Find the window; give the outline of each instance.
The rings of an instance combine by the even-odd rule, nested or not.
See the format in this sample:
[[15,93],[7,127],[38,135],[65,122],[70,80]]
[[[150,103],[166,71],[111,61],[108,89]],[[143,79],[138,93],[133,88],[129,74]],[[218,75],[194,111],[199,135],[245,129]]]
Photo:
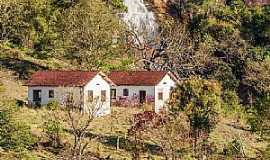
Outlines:
[[41,90],[33,90],[33,101],[41,101]]
[[116,99],[116,89],[111,89],[111,99]]
[[101,93],[101,102],[105,102],[106,100],[106,90],[102,90]]
[[93,102],[93,90],[88,90],[88,102]]
[[158,95],[158,100],[163,100],[163,92],[159,92]]
[[129,96],[129,90],[127,89],[123,89],[123,96]]
[[54,90],[49,90],[49,98],[54,98]]

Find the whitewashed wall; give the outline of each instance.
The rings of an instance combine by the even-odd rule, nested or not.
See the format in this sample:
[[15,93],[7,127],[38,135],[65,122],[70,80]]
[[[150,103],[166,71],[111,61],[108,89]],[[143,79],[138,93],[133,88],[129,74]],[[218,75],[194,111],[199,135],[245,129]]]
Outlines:
[[[111,88],[109,83],[103,79],[100,75],[96,75],[84,88],[84,103],[86,108],[88,104],[87,103],[88,90],[93,90],[94,99],[98,99],[97,104],[96,104],[98,108],[100,108],[97,114],[97,116],[101,116],[103,115],[110,114],[111,113],[110,100],[110,88]],[[101,92],[102,90],[106,90],[106,100],[105,102],[101,102],[100,100],[101,96]]]
[[125,97],[123,95],[123,91],[124,89],[128,89],[129,91],[129,95],[128,97],[129,99],[135,96],[139,96],[139,91],[144,90],[142,91],[146,91],[146,97],[150,97],[150,96],[154,97],[155,95],[155,91],[154,86],[118,86],[116,87],[111,87],[115,89],[116,89],[116,96],[117,98],[121,97]]
[[[74,97],[75,104],[80,102],[80,95],[79,97],[81,90],[80,92],[81,88],[79,87],[52,87],[40,86],[36,86],[34,87],[28,87],[28,101],[31,103],[33,103],[33,90],[41,90],[41,105],[45,105],[52,101],[56,101],[60,103],[62,103],[63,102],[65,97],[67,94],[68,93],[73,93]],[[49,90],[54,90],[54,98],[49,98]]]
[[[167,109],[163,107],[166,107],[166,102],[169,100],[170,96],[171,88],[176,86],[176,82],[172,80],[168,74],[155,86],[155,112],[157,113],[161,111],[159,110],[165,109],[165,110]],[[163,100],[158,100],[158,94],[159,92],[163,92]]]
[[[56,101],[60,103],[64,102],[65,98],[66,97],[68,93],[73,93],[74,97],[74,101],[76,104],[80,104],[80,102],[84,101],[84,107],[86,107],[87,103],[88,90],[93,90],[94,98],[97,97],[100,99],[97,102],[97,106],[101,106],[96,116],[100,116],[108,114],[111,112],[110,103],[110,84],[106,81],[99,75],[97,75],[87,84],[82,88],[83,87],[50,87],[42,86],[28,87],[28,100],[30,104],[33,104],[33,90],[41,90],[41,105],[45,105],[52,101]],[[101,102],[100,100],[101,94],[101,90],[106,90],[106,102]],[[54,98],[49,98],[49,90],[54,90]],[[82,91],[84,94],[84,96],[81,96]]]

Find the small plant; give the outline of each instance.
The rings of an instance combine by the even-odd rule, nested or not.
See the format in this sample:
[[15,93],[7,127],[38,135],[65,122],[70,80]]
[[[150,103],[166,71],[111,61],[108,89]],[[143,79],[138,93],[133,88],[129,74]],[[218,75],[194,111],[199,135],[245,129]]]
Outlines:
[[63,132],[63,127],[61,122],[59,119],[59,105],[56,101],[52,101],[47,104],[48,114],[43,118],[48,120],[44,122],[42,127],[43,131],[45,134],[46,138],[48,138],[49,145],[53,147],[54,148],[60,148],[63,146],[61,142],[61,136]]
[[235,138],[235,139],[228,143],[227,147],[224,150],[224,155],[228,156],[237,157],[245,157],[244,147],[242,142],[239,138]]
[[5,89],[4,85],[0,80],[0,93],[5,91]]
[[46,121],[43,126],[44,132],[48,138],[50,143],[53,148],[58,148],[62,146],[61,139],[61,135],[63,131],[63,129],[62,125],[59,121],[50,119],[51,120]]
[[59,107],[59,103],[56,101],[50,101],[47,105],[47,109],[53,111],[57,110]]
[[124,10],[127,10],[127,7],[124,5],[123,0],[112,0],[111,2],[114,7]]

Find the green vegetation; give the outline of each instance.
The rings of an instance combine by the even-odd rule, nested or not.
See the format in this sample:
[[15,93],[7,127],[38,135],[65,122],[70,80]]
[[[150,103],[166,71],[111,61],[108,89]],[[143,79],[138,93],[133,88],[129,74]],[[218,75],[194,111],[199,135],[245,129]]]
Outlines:
[[[116,14],[127,10],[122,0],[1,0],[0,6],[0,157],[4,159],[58,159],[64,156],[75,154],[78,147],[74,139],[79,138],[84,147],[78,149],[80,154],[97,158],[118,159],[139,159],[143,157],[155,159],[175,159],[179,158],[188,159],[198,158],[221,159],[253,158],[269,159],[270,155],[270,97],[270,6],[248,6],[241,0],[228,0],[224,1],[208,0],[172,1],[168,8],[168,14],[166,18],[160,20],[160,36],[150,43],[133,44],[127,27]],[[83,132],[78,128],[72,128],[68,122],[66,112],[59,109],[59,104],[52,102],[46,107],[38,109],[33,109],[23,106],[26,99],[26,87],[21,86],[33,71],[48,69],[62,69],[101,70],[105,71],[116,70],[130,70],[135,68],[154,70],[169,70],[182,80],[173,94],[169,104],[171,114],[162,114],[139,123],[134,122],[133,115],[143,111],[139,109],[114,107],[111,115],[91,120]],[[141,65],[133,65],[142,60],[147,60]],[[146,115],[151,117],[153,113],[145,112]],[[129,131],[135,128],[135,133]],[[136,124],[143,124],[137,128]]]
[[18,158],[21,156],[25,156],[24,154],[28,152],[33,148],[37,141],[36,137],[32,135],[30,128],[27,123],[19,123],[21,122],[15,120],[13,116],[14,116],[14,114],[18,109],[15,104],[11,104],[13,103],[8,101],[6,102],[1,102],[0,107],[0,126],[1,124],[0,131],[0,145],[2,149],[15,151]]
[[[0,57],[3,62],[1,65],[19,72],[26,72],[25,75],[34,70],[52,68],[72,68],[89,69],[93,70],[97,69],[108,70],[112,68],[124,68],[129,65],[131,61],[129,59],[125,44],[123,40],[126,27],[114,13],[118,11],[100,0],[86,1],[82,0],[78,1],[62,1],[48,0],[50,1],[41,0],[37,1],[33,0],[5,0],[0,2],[1,13],[0,16],[0,30],[1,34],[0,39]],[[23,63],[24,68],[20,69],[11,64]],[[121,4],[120,0],[117,5]],[[25,66],[30,65],[30,68]]]

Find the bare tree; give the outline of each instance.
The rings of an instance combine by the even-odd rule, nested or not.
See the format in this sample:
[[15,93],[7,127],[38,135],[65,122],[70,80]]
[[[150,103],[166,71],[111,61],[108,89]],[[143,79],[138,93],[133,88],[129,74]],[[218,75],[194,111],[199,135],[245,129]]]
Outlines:
[[209,52],[211,52],[210,47],[207,43],[199,43],[199,41],[194,41],[194,39],[199,39],[199,37],[190,37],[192,36],[187,30],[185,24],[180,24],[181,26],[180,28],[178,23],[173,25],[162,30],[159,35],[150,41],[142,41],[136,33],[131,33],[130,36],[129,46],[133,49],[135,54],[136,62],[138,66],[147,70],[166,70],[170,71],[175,74],[178,78],[183,77],[189,77],[189,76],[204,72],[207,68],[207,65],[211,62],[211,58]]
[[[72,95],[69,95],[63,106],[65,111],[68,124],[70,127],[71,133],[73,137],[74,141],[72,145],[71,151],[71,155],[73,159],[81,160],[82,159],[87,156],[85,151],[90,142],[91,138],[87,135],[91,122],[95,119],[93,118],[97,117],[101,109],[103,104],[100,100],[98,96],[92,100],[87,102],[88,103],[84,105],[76,103],[75,103],[74,99]],[[83,112],[82,110],[83,107]]]

